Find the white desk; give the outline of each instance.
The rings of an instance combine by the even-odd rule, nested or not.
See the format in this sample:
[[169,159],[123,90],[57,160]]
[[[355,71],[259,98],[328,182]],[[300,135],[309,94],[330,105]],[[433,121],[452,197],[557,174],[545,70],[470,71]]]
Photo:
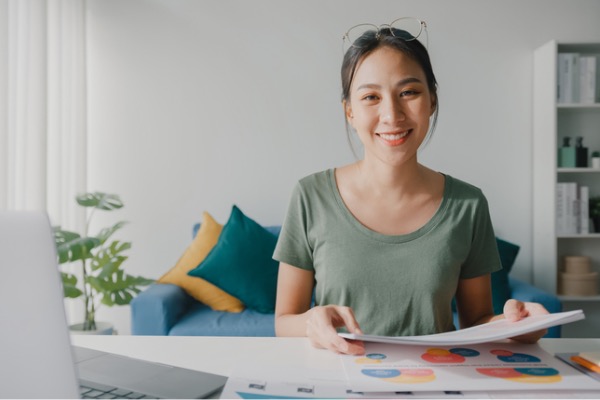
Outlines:
[[[179,337],[157,336],[86,336],[73,335],[72,342],[76,345],[161,363],[228,376],[230,376],[236,367],[249,357],[256,365],[267,366],[271,365],[295,368],[316,367],[325,374],[331,374],[331,377],[338,377],[341,372],[338,356],[332,352],[313,348],[306,338],[228,337]],[[542,348],[552,354],[559,352],[576,352],[600,349],[600,338],[596,339],[543,339],[538,343]],[[530,397],[535,397],[533,392]]]
[[[276,365],[296,367],[319,366],[319,368],[337,370],[340,366],[338,356],[332,352],[313,348],[306,338],[241,337],[200,337],[154,336],[114,336],[72,335],[72,343],[76,345],[161,363],[202,371],[229,376],[237,365],[248,357],[263,365]],[[597,347],[600,348],[600,340]]]

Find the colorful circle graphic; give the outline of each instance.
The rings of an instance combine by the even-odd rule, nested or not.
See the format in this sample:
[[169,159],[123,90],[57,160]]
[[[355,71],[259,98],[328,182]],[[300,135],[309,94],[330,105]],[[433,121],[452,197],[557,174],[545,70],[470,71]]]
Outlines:
[[378,360],[382,360],[387,358],[388,357],[384,354],[378,353],[370,353],[372,354],[367,354],[366,357],[370,359]]
[[422,359],[428,362],[433,363],[462,363],[465,361],[465,357],[460,354],[456,354],[450,351],[445,349],[435,348],[429,348],[426,353],[421,356]]
[[514,353],[510,351],[504,350],[494,350],[490,353],[496,355],[499,360],[504,362],[511,363],[529,363],[542,362],[539,358],[534,356],[522,353]]
[[365,375],[371,377],[384,379],[385,378],[392,378],[400,375],[401,374],[400,370],[396,369],[363,369],[361,372]]
[[383,362],[381,361],[385,359],[388,357],[384,354],[378,353],[372,353],[368,354],[364,357],[362,357],[355,359],[355,363],[360,364],[379,364]]
[[361,371],[364,375],[375,378],[378,378],[391,383],[400,383],[409,384],[430,382],[436,379],[433,370],[424,368],[418,368],[416,369],[364,369]]
[[451,353],[460,355],[464,357],[475,357],[480,355],[480,352],[476,350],[472,349],[464,348],[453,348],[449,350],[450,352]]
[[523,383],[540,384],[560,382],[562,378],[557,370],[552,368],[478,368],[477,371],[482,374],[487,376],[509,380],[515,382]]

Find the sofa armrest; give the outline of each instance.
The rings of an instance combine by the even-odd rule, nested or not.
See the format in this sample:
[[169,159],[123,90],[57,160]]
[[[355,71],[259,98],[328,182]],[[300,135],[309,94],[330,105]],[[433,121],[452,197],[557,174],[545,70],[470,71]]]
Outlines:
[[181,317],[195,300],[190,296],[180,287],[172,284],[168,284],[154,283],[149,286],[131,301],[131,323],[133,335],[168,335],[171,328]]
[[[562,304],[559,298],[552,294],[523,281],[509,276],[509,283],[511,290],[511,298],[526,302],[534,302],[542,304],[550,313],[561,312],[562,310]],[[561,326],[556,326],[548,329],[548,333],[543,337],[547,338],[559,338],[560,336]]]

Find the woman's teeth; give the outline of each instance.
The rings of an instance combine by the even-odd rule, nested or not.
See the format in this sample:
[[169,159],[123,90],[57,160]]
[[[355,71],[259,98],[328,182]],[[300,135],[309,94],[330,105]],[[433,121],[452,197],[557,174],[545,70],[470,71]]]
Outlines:
[[379,136],[385,140],[389,140],[389,141],[402,139],[408,135],[409,131],[407,131],[397,134],[379,134]]

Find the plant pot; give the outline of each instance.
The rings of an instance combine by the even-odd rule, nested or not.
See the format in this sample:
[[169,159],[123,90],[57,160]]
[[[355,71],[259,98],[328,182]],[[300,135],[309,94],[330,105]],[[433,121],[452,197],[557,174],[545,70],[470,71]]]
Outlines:
[[77,335],[111,335],[115,334],[114,325],[108,322],[104,322],[100,321],[101,322],[96,322],[96,330],[83,330],[83,323],[74,324],[69,326],[70,332]]

